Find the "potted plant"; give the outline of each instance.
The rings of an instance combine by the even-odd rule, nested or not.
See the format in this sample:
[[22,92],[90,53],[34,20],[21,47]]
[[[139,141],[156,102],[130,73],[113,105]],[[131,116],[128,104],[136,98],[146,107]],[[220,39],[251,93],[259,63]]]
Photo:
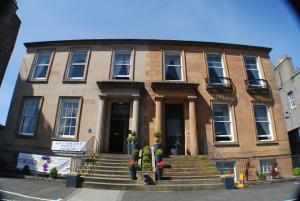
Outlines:
[[138,149],[138,147],[137,140],[138,142],[137,134],[134,130],[132,133],[131,131],[131,137],[132,135],[131,142],[131,151],[134,149]]
[[55,167],[51,169],[49,175],[50,178],[55,179],[58,177],[58,171]]
[[132,153],[131,157],[132,155],[132,160],[137,161],[138,161],[139,156],[139,152],[138,149],[134,149],[133,148]]
[[155,159],[156,163],[158,163],[162,161],[162,158],[164,153],[162,149],[157,149],[155,152]]
[[156,164],[156,176],[157,180],[162,180],[163,178],[163,168],[168,165],[164,162],[162,161]]
[[180,150],[181,144],[179,139],[181,136],[182,135],[178,133],[176,136],[176,142],[174,144],[174,148],[171,149],[172,156],[173,155],[179,155],[180,154]]
[[130,133],[127,138],[127,152],[129,156],[131,154],[131,150],[132,136]]
[[276,179],[280,177],[279,170],[278,172],[277,162],[276,161],[272,164],[272,168],[269,174],[270,178],[272,179]]
[[152,169],[152,164],[149,162],[144,162],[142,165],[142,170],[145,171],[152,171],[153,167]]
[[133,160],[131,161],[129,161],[128,164],[128,169],[130,174],[130,178],[133,180],[136,180],[137,179],[136,174],[136,172],[139,168],[138,162]]
[[154,151],[156,151],[156,150],[161,148],[161,133],[159,132],[155,132],[154,135],[156,144],[154,144]]

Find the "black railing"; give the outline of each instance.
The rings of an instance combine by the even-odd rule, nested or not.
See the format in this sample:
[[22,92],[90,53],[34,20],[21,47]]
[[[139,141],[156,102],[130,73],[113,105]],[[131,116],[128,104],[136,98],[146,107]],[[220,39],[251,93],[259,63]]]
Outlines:
[[207,78],[205,79],[206,83],[206,88],[208,91],[215,92],[229,92],[229,93],[233,92],[234,88],[234,86],[231,79],[227,77],[218,77],[214,78]]
[[271,91],[268,83],[267,80],[261,79],[256,79],[254,80],[245,80],[245,82],[247,89],[248,93],[258,93],[269,94]]

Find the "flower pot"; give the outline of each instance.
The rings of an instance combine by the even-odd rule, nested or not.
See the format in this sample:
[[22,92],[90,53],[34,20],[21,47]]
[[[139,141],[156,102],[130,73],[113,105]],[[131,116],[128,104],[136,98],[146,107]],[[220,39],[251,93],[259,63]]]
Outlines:
[[157,163],[158,163],[162,161],[162,157],[155,157],[156,164]]
[[179,155],[180,153],[180,149],[178,148],[172,148],[171,151],[172,155]]
[[158,180],[162,180],[163,178],[163,168],[157,168],[156,171],[156,179]]
[[134,170],[129,170],[131,180],[136,180],[137,179],[136,174],[136,169],[132,169]]
[[132,142],[131,147],[131,151],[135,149],[138,149],[138,144],[137,143],[133,144]]
[[161,144],[154,144],[154,151],[159,150],[157,149],[161,149]]
[[129,156],[131,153],[131,144],[129,142],[127,145],[127,152]]

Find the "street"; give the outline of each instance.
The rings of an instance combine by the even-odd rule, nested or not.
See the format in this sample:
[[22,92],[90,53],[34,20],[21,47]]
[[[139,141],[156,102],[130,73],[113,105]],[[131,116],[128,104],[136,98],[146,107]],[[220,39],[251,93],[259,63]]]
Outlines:
[[102,201],[139,201],[137,200],[150,201],[158,200],[165,201],[197,201],[201,200],[216,201],[222,200],[231,201],[237,201],[241,200],[245,201],[250,200],[278,201],[290,199],[300,187],[300,181],[286,182],[270,184],[264,184],[252,186],[241,190],[212,190],[183,192],[131,192],[111,190],[83,189],[66,188],[64,181],[50,181],[26,179],[6,178],[0,178],[0,187],[2,198],[2,200],[18,200],[22,201],[33,200],[61,200],[78,201],[82,200],[87,201],[97,200]]

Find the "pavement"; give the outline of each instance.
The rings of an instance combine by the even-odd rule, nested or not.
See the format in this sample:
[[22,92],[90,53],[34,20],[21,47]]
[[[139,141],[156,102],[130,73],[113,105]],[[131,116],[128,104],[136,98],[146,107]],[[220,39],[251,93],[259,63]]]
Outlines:
[[269,184],[263,184],[250,186],[244,189],[236,190],[214,190],[192,191],[180,192],[182,191],[170,192],[140,192],[128,191],[106,190],[81,188],[77,189],[73,188],[66,188],[64,180],[50,180],[7,178],[0,177],[0,200],[9,200],[26,201],[30,200],[55,201],[95,201],[93,200],[102,201],[137,201],[141,200],[146,201],[203,201],[218,201],[222,200],[231,201],[278,201],[287,200],[295,196],[296,191],[300,189],[300,181],[293,181]]

